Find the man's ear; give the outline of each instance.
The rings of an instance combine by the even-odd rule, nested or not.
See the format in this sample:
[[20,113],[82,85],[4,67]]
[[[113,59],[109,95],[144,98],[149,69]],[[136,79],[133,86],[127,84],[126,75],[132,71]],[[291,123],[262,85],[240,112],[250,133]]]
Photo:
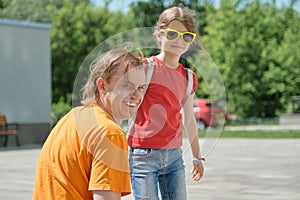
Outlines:
[[97,87],[99,94],[103,94],[105,89],[104,86],[105,86],[105,82],[103,78],[98,78],[96,82]]

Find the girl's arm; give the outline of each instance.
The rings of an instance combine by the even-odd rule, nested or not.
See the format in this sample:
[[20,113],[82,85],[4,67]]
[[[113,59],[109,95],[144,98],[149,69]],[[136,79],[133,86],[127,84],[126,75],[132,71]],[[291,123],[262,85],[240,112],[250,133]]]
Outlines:
[[[201,157],[200,147],[199,143],[198,134],[198,129],[195,117],[194,118],[193,107],[194,94],[193,94],[188,97],[188,98],[183,108],[183,126],[187,134],[190,144],[192,152],[193,158],[197,158],[200,159]],[[199,181],[202,177],[204,172],[204,168],[202,162],[198,163],[200,164],[193,164],[194,166],[192,170],[192,177],[195,181]]]

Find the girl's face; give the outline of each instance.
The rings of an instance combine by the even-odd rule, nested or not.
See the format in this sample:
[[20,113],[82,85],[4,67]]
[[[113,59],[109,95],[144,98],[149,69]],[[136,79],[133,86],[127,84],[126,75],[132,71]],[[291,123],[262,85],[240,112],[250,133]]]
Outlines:
[[[180,32],[189,32],[187,28],[185,27],[183,23],[177,20],[174,20],[164,29],[159,30],[158,41],[160,42],[161,46],[161,51],[163,51],[180,56],[187,51],[191,43],[188,43],[184,41],[183,42],[183,37],[187,37],[186,36],[185,34],[184,36],[180,35],[177,39],[173,40],[171,40],[166,37],[166,31],[164,30],[174,30]],[[196,37],[191,35],[190,35],[192,37]]]

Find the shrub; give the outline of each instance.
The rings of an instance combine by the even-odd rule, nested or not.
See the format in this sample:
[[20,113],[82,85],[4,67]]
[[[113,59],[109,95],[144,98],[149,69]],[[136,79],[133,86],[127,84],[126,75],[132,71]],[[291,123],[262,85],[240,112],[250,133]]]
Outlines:
[[52,103],[51,110],[51,128],[53,128],[62,117],[72,109],[71,102],[71,95],[69,95],[65,101],[65,98],[61,97],[57,103]]

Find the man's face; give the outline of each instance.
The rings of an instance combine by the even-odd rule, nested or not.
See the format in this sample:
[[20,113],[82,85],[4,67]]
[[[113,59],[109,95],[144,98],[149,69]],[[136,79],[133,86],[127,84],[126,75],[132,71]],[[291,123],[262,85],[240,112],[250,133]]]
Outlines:
[[[107,92],[106,95],[106,105],[108,110],[113,116],[117,122],[131,118],[132,118],[136,110],[137,110],[143,99],[143,94],[145,86],[145,71],[140,67],[136,68],[130,68],[127,73],[120,71],[117,76],[111,77],[109,83],[107,83],[105,88]],[[121,67],[121,69],[125,69],[125,67]]]

